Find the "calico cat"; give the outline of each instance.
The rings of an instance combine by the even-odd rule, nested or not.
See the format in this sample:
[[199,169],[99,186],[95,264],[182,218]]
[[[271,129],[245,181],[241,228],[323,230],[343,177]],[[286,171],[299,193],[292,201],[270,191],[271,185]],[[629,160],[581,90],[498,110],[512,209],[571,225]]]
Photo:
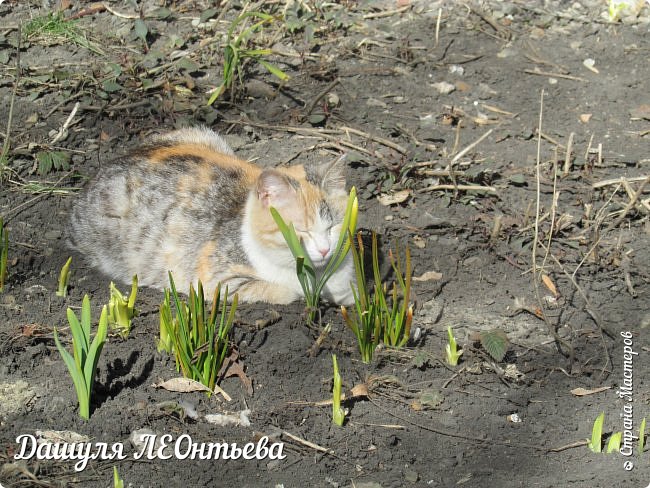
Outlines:
[[[331,256],[339,236],[347,199],[342,163],[298,165],[284,168],[264,169],[235,157],[233,151],[219,135],[206,128],[189,128],[159,136],[102,169],[86,191],[72,207],[70,245],[86,255],[91,264],[112,277],[126,283],[137,273],[140,284],[162,289],[168,286],[168,271],[172,272],[178,290],[188,292],[189,284],[201,281],[210,294],[219,281],[229,287],[229,293],[238,292],[240,301],[285,304],[304,296],[295,271],[295,261],[269,211],[270,206],[274,206],[287,222],[292,221],[315,267],[323,267]],[[347,305],[354,303],[351,288],[354,272],[349,255],[327,284],[323,296],[337,303]]]

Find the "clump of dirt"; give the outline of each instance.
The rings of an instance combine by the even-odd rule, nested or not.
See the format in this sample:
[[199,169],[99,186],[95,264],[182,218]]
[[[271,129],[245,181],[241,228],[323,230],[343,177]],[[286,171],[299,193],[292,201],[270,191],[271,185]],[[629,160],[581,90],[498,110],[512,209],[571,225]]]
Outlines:
[[[4,141],[0,211],[10,236],[8,278],[0,298],[0,482],[4,486],[108,486],[114,465],[131,486],[321,486],[325,487],[478,486],[644,486],[650,477],[648,452],[594,454],[585,446],[597,414],[605,412],[605,438],[618,431],[637,436],[650,402],[648,391],[649,197],[648,6],[608,18],[606,2],[486,2],[461,5],[424,1],[322,2],[246,2],[156,1],[85,3],[0,1],[1,120]],[[110,277],[99,274],[66,246],[68,211],[78,192],[99,168],[152,133],[190,124],[210,126],[224,134],[239,156],[270,166],[347,156],[349,182],[360,192],[360,227],[380,233],[382,257],[396,240],[411,247],[414,266],[414,336],[406,349],[378,351],[371,365],[362,364],[354,337],[334,307],[324,307],[320,325],[331,324],[332,332],[315,348],[322,328],[305,326],[303,303],[287,306],[241,305],[233,337],[249,385],[235,375],[220,382],[231,401],[199,392],[179,393],[151,386],[178,375],[172,359],[156,350],[161,292],[141,288],[138,298],[139,315],[127,340],[111,336],[101,357],[89,422],[79,419],[73,385],[53,342],[54,326],[68,343],[66,309],[78,309],[85,294],[91,297],[94,316],[108,299]],[[285,459],[134,458],[133,432],[140,431],[196,443],[282,443]],[[124,458],[90,460],[85,470],[75,471],[75,461],[13,459],[21,450],[17,437],[69,430],[110,446],[123,445]],[[241,77],[209,107],[206,102],[220,85],[228,27],[245,12],[265,12],[276,17],[249,37],[242,49],[273,49],[260,58],[291,77],[282,82],[253,57],[242,63]],[[331,422],[332,352],[337,354],[345,389],[368,393],[347,399],[347,423],[340,429]],[[481,345],[480,333],[502,330],[510,344],[503,361],[495,361]],[[460,364],[451,368],[444,360],[449,325],[463,351]],[[247,411],[251,423],[209,424],[206,415]],[[60,268],[73,255],[69,295],[55,296]]]

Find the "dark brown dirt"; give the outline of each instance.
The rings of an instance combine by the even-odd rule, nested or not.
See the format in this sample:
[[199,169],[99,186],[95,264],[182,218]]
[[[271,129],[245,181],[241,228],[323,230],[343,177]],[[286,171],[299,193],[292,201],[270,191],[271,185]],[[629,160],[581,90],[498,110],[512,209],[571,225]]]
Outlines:
[[[648,6],[638,18],[615,23],[604,22],[605,2],[484,2],[480,8],[434,2],[344,2],[315,10],[313,40],[301,29],[290,35],[279,21],[255,38],[286,53],[268,58],[292,77],[282,86],[260,66],[248,62],[238,95],[207,108],[207,91],[220,83],[224,33],[241,10],[240,2],[225,2],[228,9],[203,28],[192,24],[212,1],[138,2],[148,28],[147,46],[132,34],[135,22],[105,10],[80,17],[77,24],[105,53],[101,55],[62,39],[34,35],[17,46],[18,27],[52,11],[52,6],[8,0],[0,4],[0,136],[5,137],[14,87],[8,171],[0,196],[0,210],[10,234],[8,282],[0,298],[0,482],[1,486],[110,486],[114,465],[128,486],[345,487],[457,486],[478,487],[646,487],[650,481],[650,454],[646,452],[594,454],[584,445],[570,446],[590,436],[593,419],[605,411],[604,433],[623,431],[623,406],[632,404],[633,435],[650,412],[649,363],[650,292],[649,185],[642,189],[635,205],[627,205],[649,173],[650,86]],[[253,386],[252,396],[236,377],[220,383],[233,399],[227,404],[199,393],[173,393],[151,385],[177,376],[172,359],[157,352],[159,291],[140,289],[133,329],[127,340],[111,337],[102,354],[90,421],[80,420],[71,379],[54,345],[52,327],[65,327],[67,307],[77,310],[85,293],[90,296],[95,314],[108,299],[110,277],[99,275],[74,253],[69,297],[54,295],[60,268],[71,254],[65,243],[69,208],[77,192],[102,164],[139,143],[148,134],[188,124],[206,124],[226,135],[238,154],[268,166],[349,153],[349,180],[361,193],[361,228],[380,232],[384,256],[395,238],[411,246],[416,277],[437,270],[443,278],[416,282],[418,339],[400,352],[381,351],[370,366],[362,364],[353,337],[334,308],[325,308],[321,323],[332,323],[332,331],[315,358],[306,353],[320,333],[304,324],[303,307],[240,306],[234,338]],[[134,460],[128,436],[140,428],[202,442],[246,443],[265,435],[284,444],[285,460]],[[107,444],[124,443],[127,460],[93,460],[79,473],[70,461],[15,461],[17,436],[40,430],[70,430]],[[315,405],[331,397],[331,353],[337,353],[346,390],[364,381],[372,386],[370,397],[345,404],[351,410],[343,429],[331,424],[331,407]],[[476,332],[498,328],[506,332],[512,344],[504,360],[496,364],[474,340]],[[537,261],[560,292],[557,300],[541,282],[538,301],[531,273],[537,196],[540,206]],[[34,171],[36,152],[56,149],[71,156],[70,169],[40,175]],[[623,381],[624,342],[621,332],[631,332],[634,352],[632,403],[616,394]],[[206,423],[205,414],[250,409],[251,427],[220,427]],[[464,352],[459,367],[445,365],[446,327],[451,326]],[[341,102],[327,105],[327,96],[315,102],[312,114],[323,114],[323,131],[309,123],[305,109],[337,78],[332,90]],[[200,415],[196,421],[164,408],[167,402],[189,402]],[[544,91],[539,190],[536,169],[540,98]],[[377,195],[409,190],[406,200],[384,207]],[[77,103],[79,107],[62,141],[50,143]],[[114,12],[135,14],[134,1],[108,2]],[[570,172],[562,174],[570,133],[573,137]],[[549,329],[556,331],[572,358],[558,352]],[[88,4],[72,1],[64,16],[81,14]],[[163,5],[173,12],[162,21],[148,14]],[[610,389],[584,396],[571,394],[577,387]],[[330,455],[293,439],[292,435],[331,450]],[[280,318],[262,329],[255,326],[276,311]],[[455,185],[491,187],[493,192],[454,189]],[[416,408],[424,393],[437,399],[426,408]],[[449,82],[455,90],[444,95],[433,84]],[[249,7],[281,13],[277,4]],[[442,8],[438,43],[435,38],[438,8]],[[489,130],[489,136],[454,159]],[[597,73],[582,64],[591,57]],[[536,315],[543,308],[548,325]]]

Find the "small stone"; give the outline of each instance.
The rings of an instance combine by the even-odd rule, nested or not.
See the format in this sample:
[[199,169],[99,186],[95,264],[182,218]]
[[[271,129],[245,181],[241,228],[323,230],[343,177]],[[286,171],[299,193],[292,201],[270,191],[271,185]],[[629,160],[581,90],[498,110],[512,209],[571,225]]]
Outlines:
[[422,129],[426,129],[433,128],[435,125],[436,120],[434,115],[432,114],[426,114],[428,115],[420,116],[419,119],[419,127]]
[[456,86],[452,84],[447,82],[442,81],[444,82],[433,83],[431,86],[436,89],[439,93],[444,95],[449,94],[456,90]]
[[502,49],[497,55],[498,58],[506,58],[511,57],[517,54],[518,52],[515,48],[509,47]]
[[366,105],[371,107],[375,107],[386,108],[389,106],[384,102],[375,98],[370,98],[366,101]]
[[59,230],[52,230],[44,233],[44,237],[48,240],[56,240],[61,238],[62,232]]
[[471,267],[480,265],[481,261],[480,257],[476,256],[473,256],[468,258],[463,261],[463,265],[467,267]]
[[419,474],[412,470],[408,470],[408,469],[404,471],[404,476],[405,480],[411,483],[416,483],[419,479]]

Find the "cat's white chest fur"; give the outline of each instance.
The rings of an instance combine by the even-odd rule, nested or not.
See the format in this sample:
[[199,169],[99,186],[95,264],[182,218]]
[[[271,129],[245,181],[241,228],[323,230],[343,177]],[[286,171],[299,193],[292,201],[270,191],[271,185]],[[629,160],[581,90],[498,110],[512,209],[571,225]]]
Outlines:
[[274,249],[263,246],[255,236],[255,231],[252,227],[248,217],[253,196],[251,195],[247,203],[241,229],[242,243],[253,268],[254,268],[260,279],[277,284],[286,288],[295,295],[289,302],[298,297],[304,295],[299,281],[296,274],[295,266],[295,262],[288,248],[282,249]]

